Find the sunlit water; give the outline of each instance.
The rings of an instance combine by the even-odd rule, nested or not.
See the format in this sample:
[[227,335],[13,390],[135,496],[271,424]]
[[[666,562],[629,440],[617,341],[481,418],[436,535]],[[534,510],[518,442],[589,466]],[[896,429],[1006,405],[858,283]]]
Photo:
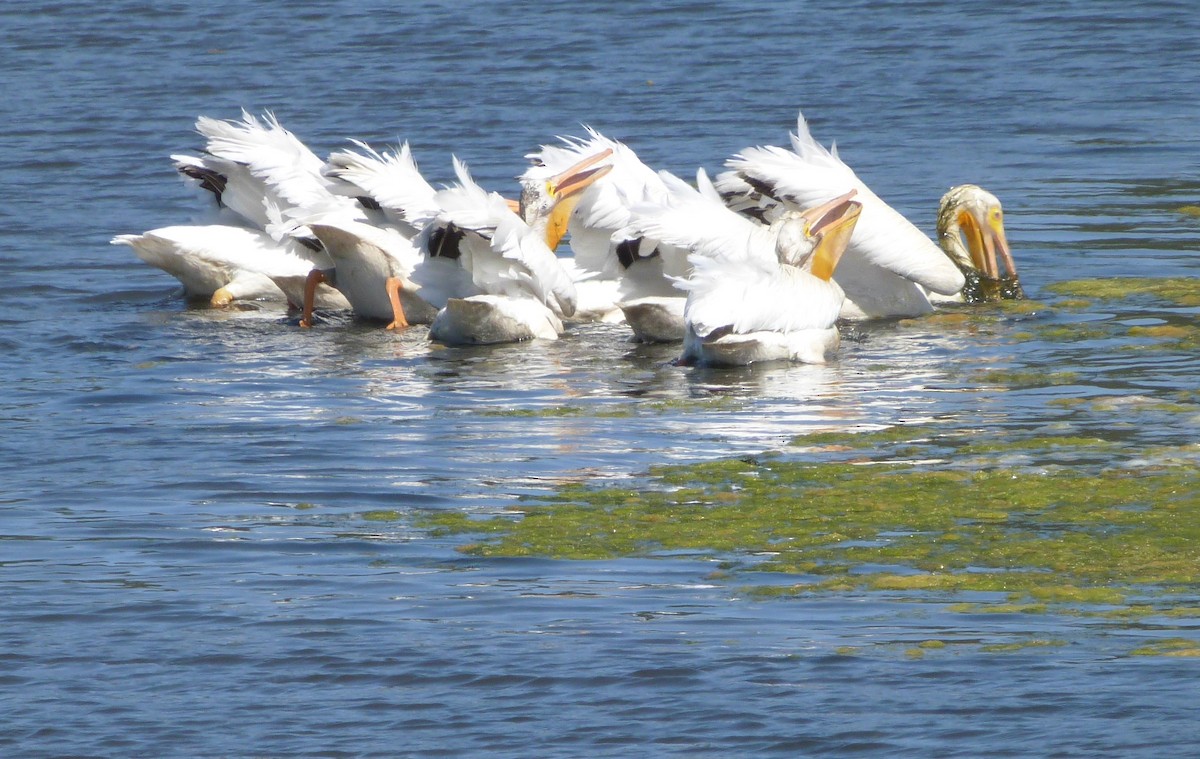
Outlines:
[[[843,4],[824,12],[800,3],[679,2],[621,9],[609,3],[286,3],[15,2],[0,7],[3,76],[0,339],[0,752],[9,755],[482,755],[1183,755],[1195,746],[1195,666],[1183,660],[1126,658],[1143,628],[1094,620],[963,614],[875,593],[754,601],[741,592],[758,577],[713,577],[714,557],[686,556],[592,562],[472,559],[405,519],[369,520],[372,510],[492,512],[570,481],[627,480],[654,464],[774,451],[804,432],[927,422],[962,429],[1092,431],[1108,422],[1051,400],[1074,397],[1168,397],[1195,389],[1195,355],[1117,351],[1111,339],[1048,342],[1013,337],[1049,324],[1195,322],[1195,308],[1009,314],[984,328],[922,321],[851,329],[832,364],[714,372],[672,367],[673,348],[630,345],[619,327],[579,326],[558,343],[469,349],[431,347],[420,328],[398,335],[337,319],[304,332],[283,312],[191,310],[174,297],[175,283],[106,240],[202,215],[206,204],[173,176],[168,154],[196,149],[193,118],[270,109],[320,154],[358,136],[380,146],[407,138],[431,181],[450,181],[450,152],[466,159],[483,185],[509,189],[528,149],[589,124],[632,145],[649,164],[686,175],[750,144],[783,144],[799,109],[874,189],[929,232],[938,198],[952,183],[979,182],[1004,200],[1010,237],[1031,296],[1055,280],[1103,276],[1197,276],[1200,220],[1178,209],[1200,202],[1200,116],[1196,104],[1200,19],[1189,3]],[[1039,632],[1070,646],[999,655],[974,648],[910,661],[902,651],[924,640],[1001,643]],[[1130,446],[1192,443],[1197,421],[1140,416],[1153,422],[1123,430]],[[1065,381],[1006,391],[977,379],[990,369],[1075,373]]]

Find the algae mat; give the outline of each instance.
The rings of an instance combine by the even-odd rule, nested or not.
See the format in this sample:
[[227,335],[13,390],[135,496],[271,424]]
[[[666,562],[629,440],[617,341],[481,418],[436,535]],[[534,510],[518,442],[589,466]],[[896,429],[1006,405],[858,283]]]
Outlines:
[[[1046,289],[1043,300],[937,314],[919,321],[923,328],[982,331],[1001,336],[1010,351],[1001,365],[964,362],[948,374],[959,387],[1040,406],[1044,417],[1001,425],[973,424],[962,416],[887,427],[801,435],[786,446],[759,455],[654,467],[617,486],[587,481],[562,485],[551,495],[489,513],[437,512],[415,518],[425,528],[464,536],[460,551],[482,557],[543,557],[573,560],[692,556],[713,561],[712,579],[751,597],[804,597],[816,594],[878,594],[903,601],[940,603],[951,612],[1086,616],[1133,622],[1157,619],[1164,629],[1190,629],[1200,610],[1200,395],[1195,386],[1198,288],[1192,279],[1064,281]],[[1181,636],[1151,640],[1131,654],[1200,656],[1200,646]],[[511,413],[560,415],[667,413],[669,409],[633,404],[599,410],[581,406]],[[1061,640],[1033,639],[1021,646],[1059,645]],[[387,520],[401,515],[374,511],[369,518]],[[698,402],[699,409],[712,413],[712,402]],[[935,641],[911,655],[938,648]]]

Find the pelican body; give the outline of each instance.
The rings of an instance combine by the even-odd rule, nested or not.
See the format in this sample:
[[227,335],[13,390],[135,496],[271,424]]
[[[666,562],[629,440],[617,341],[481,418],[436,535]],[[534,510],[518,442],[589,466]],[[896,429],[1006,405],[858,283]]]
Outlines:
[[574,281],[552,251],[562,236],[569,205],[563,205],[611,169],[595,165],[609,155],[604,151],[578,162],[553,177],[525,180],[516,211],[497,193],[488,193],[475,183],[462,161],[454,160],[459,185],[437,193],[438,212],[421,233],[420,244],[426,258],[412,273],[411,282],[419,296],[440,310],[430,326],[430,338],[447,344],[486,344],[534,339],[556,339],[564,328],[562,319],[575,313],[577,298]]
[[[840,317],[851,320],[916,315],[932,312],[934,300],[960,299],[969,274],[978,272],[987,278],[986,270],[974,267],[972,255],[959,256],[946,247],[948,236],[939,236],[940,247],[870,190],[838,156],[835,150],[826,150],[812,136],[801,113],[789,150],[776,147],[751,147],[726,162],[729,171],[719,176],[716,185],[730,206],[765,222],[787,209],[799,210],[846,188],[855,188],[862,210],[853,235],[838,268],[837,280],[846,294]],[[1003,250],[1015,279],[1007,244],[1003,242],[1003,229],[998,218],[993,222],[981,221],[988,236],[967,236],[969,246],[991,239],[996,250]],[[948,218],[962,219],[961,206],[947,213],[945,205],[961,199],[948,193],[938,217],[948,213]]]
[[[139,235],[120,235],[111,242],[130,245],[142,260],[166,271],[180,280],[188,297],[208,297],[212,305],[221,306],[239,299],[286,299],[289,304],[298,306],[305,300],[305,281],[309,270],[332,265],[319,243],[288,218],[296,209],[332,199],[319,170],[322,162],[270,114],[262,121],[244,111],[241,122],[227,122],[201,116],[195,126],[206,141],[204,156],[172,155],[178,173],[215,198],[217,209],[215,223],[166,227]],[[313,294],[324,308],[349,308],[343,295],[326,286]]]
[[667,204],[644,204],[634,208],[634,228],[648,236],[688,249],[692,275],[680,285],[687,292],[684,310],[685,327],[680,363],[710,365],[739,365],[778,359],[821,364],[840,341],[836,324],[844,294],[832,278],[861,210],[852,190],[802,212],[786,211],[766,226],[728,209],[702,169],[697,175],[696,189],[665,171],[661,174],[671,194]]
[[[437,191],[422,177],[407,142],[394,152],[377,152],[365,143],[356,141],[359,151],[345,150],[333,153],[323,167],[323,175],[333,183],[334,194],[355,198],[373,212],[366,219],[340,214],[315,216],[307,225],[332,258],[332,267],[311,272],[308,290],[328,281],[345,294],[357,318],[386,322],[389,330],[430,322],[437,310],[413,292],[408,279],[423,257],[416,238],[421,230],[438,212]],[[306,298],[301,326],[312,326],[312,305]]]
[[560,137],[561,145],[546,145],[528,156],[536,164],[522,176],[530,180],[560,170],[581,157],[607,151],[611,170],[570,203],[567,226],[577,274],[576,282],[582,298],[589,299],[588,318],[613,322],[620,312],[638,338],[648,342],[677,341],[682,338],[684,294],[675,287],[675,279],[685,277],[690,270],[686,249],[649,237],[630,228],[634,204],[663,204],[671,193],[660,175],[642,162],[633,149],[588,127],[588,138]]

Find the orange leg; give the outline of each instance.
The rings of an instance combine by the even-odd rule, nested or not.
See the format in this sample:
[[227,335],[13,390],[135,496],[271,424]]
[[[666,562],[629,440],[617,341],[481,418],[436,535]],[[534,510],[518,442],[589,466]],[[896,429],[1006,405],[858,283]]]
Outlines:
[[235,298],[233,294],[229,291],[227,287],[222,287],[214,292],[210,300],[210,305],[214,307],[221,307],[228,306]]
[[326,281],[325,277],[320,270],[314,269],[307,275],[305,284],[303,310],[301,319],[299,323],[301,327],[308,328],[312,326],[312,315],[314,306],[316,289],[318,285]]
[[390,330],[395,329],[401,329],[410,326],[405,316],[400,298],[400,292],[402,288],[402,280],[396,277],[388,277],[385,284],[386,289],[392,307],[394,320],[385,327]]

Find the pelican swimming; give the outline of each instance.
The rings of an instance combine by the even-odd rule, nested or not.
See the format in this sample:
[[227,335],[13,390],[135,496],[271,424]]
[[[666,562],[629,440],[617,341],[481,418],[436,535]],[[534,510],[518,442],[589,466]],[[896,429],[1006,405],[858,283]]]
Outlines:
[[766,226],[728,209],[703,170],[698,171],[696,188],[665,172],[661,174],[671,193],[667,204],[643,204],[633,208],[633,227],[656,239],[687,249],[692,270],[686,282],[685,333],[681,362],[709,365],[745,365],[753,362],[780,359],[821,364],[840,341],[836,324],[844,295],[832,277],[861,212],[855,189],[802,212],[785,211]]
[[[718,176],[715,184],[729,205],[766,221],[784,209],[801,209],[835,193],[851,188],[857,190],[856,201],[862,204],[861,214],[838,270],[837,280],[846,293],[841,318],[850,319],[921,315],[932,311],[931,297],[955,297],[961,293],[967,280],[960,266],[974,257],[956,258],[952,252],[943,250],[870,190],[836,154],[815,142],[801,113],[789,150],[777,147],[754,147],[745,149],[725,163],[730,170]],[[992,243],[1011,261],[1001,226],[998,237],[990,231]],[[968,235],[968,246],[982,239]],[[990,223],[981,229],[995,231]]]
[[563,330],[562,318],[572,316],[576,307],[575,284],[548,245],[562,235],[562,211],[554,207],[576,195],[610,170],[605,166],[594,165],[608,155],[604,151],[578,162],[556,177],[524,181],[517,213],[501,195],[488,192],[474,182],[465,164],[454,158],[457,185],[437,193],[438,214],[422,230],[419,239],[425,258],[413,271],[405,287],[439,310],[430,327],[430,339],[449,344],[486,344],[534,339],[556,339]]
[[[305,277],[314,264],[314,252],[297,241],[280,241],[261,231],[233,225],[210,224],[206,225],[178,225],[154,229],[139,235],[125,234],[115,236],[110,243],[128,245],[142,261],[176,277],[183,286],[185,298],[206,298],[215,307],[225,306],[234,301],[265,300],[290,301],[294,306],[299,303]],[[321,293],[323,307],[344,307],[344,303],[326,293]]]
[[594,319],[606,321],[606,313],[619,307],[636,336],[646,341],[677,340],[682,337],[684,294],[673,286],[675,278],[686,276],[689,269],[686,249],[629,232],[631,206],[640,203],[665,203],[670,193],[661,176],[642,162],[633,149],[586,126],[588,138],[562,137],[558,145],[545,145],[527,156],[536,163],[522,177],[532,179],[556,172],[586,156],[605,150],[611,151],[611,171],[575,199],[569,207],[568,228],[581,301],[591,299],[588,309]]
[[[397,153],[381,154],[358,142],[364,153],[345,151],[331,156],[324,172],[344,184],[338,191],[364,199],[364,195],[397,226],[386,231],[355,221],[309,223],[309,227],[335,260],[334,282],[349,296],[357,315],[390,320],[389,329],[416,323],[430,323],[451,298],[487,294],[489,289],[487,265],[470,256],[465,266],[449,254],[456,246],[445,247],[445,237],[438,239],[430,256],[429,236],[419,236],[428,224],[438,224],[443,231],[453,222],[445,212],[447,203],[458,213],[491,215],[507,228],[516,211],[535,224],[534,234],[540,235],[548,245],[557,245],[565,229],[564,215],[570,208],[556,209],[559,203],[567,202],[605,172],[592,167],[607,154],[589,156],[549,179],[524,182],[519,202],[503,201],[504,210],[471,179],[464,164],[456,162],[460,187],[439,193],[420,175],[406,142]],[[481,300],[493,309],[516,308],[493,298]],[[547,337],[546,319],[535,319],[540,329],[527,335]],[[309,283],[328,280],[329,271],[313,271]],[[475,305],[471,316],[462,320],[479,324],[482,309]],[[494,329],[488,332],[487,342],[505,342]],[[533,309],[525,307],[513,321],[527,320]],[[311,310],[306,304],[302,325],[308,325]],[[448,317],[443,317],[436,332],[443,335]],[[479,219],[474,218],[455,227],[456,232]],[[508,244],[489,238],[489,246]]]
[[940,200],[937,221],[938,240],[943,250],[965,275],[966,283],[960,292],[948,297],[930,296],[934,302],[955,302],[976,303],[1007,299],[1025,298],[1004,230],[1002,206],[995,195],[975,185],[966,184],[952,187]]
[[394,152],[377,152],[364,143],[355,141],[360,151],[343,150],[331,154],[322,171],[334,184],[333,191],[339,195],[357,198],[360,204],[378,212],[382,216],[373,223],[339,214],[317,215],[305,223],[333,260],[332,267],[314,270],[309,274],[300,324],[306,327],[312,324],[312,295],[321,283],[332,283],[347,297],[357,317],[388,322],[387,328],[393,329],[431,321],[436,310],[410,292],[402,292],[403,283],[422,259],[422,252],[416,241],[417,234],[438,212],[437,191],[420,173],[407,142]]
[[[218,208],[213,223],[164,227],[139,235],[119,235],[111,242],[130,245],[142,260],[179,278],[188,297],[205,297],[218,307],[239,299],[284,299],[297,307],[303,302],[306,275],[311,269],[333,265],[317,241],[287,217],[302,205],[337,203],[315,169],[322,162],[270,115],[263,122],[244,112],[242,122],[225,122],[201,116],[196,123],[197,131],[207,139],[203,156],[173,155],[177,172],[214,197]],[[348,309],[350,305],[338,291],[325,287],[314,294],[322,308]]]

